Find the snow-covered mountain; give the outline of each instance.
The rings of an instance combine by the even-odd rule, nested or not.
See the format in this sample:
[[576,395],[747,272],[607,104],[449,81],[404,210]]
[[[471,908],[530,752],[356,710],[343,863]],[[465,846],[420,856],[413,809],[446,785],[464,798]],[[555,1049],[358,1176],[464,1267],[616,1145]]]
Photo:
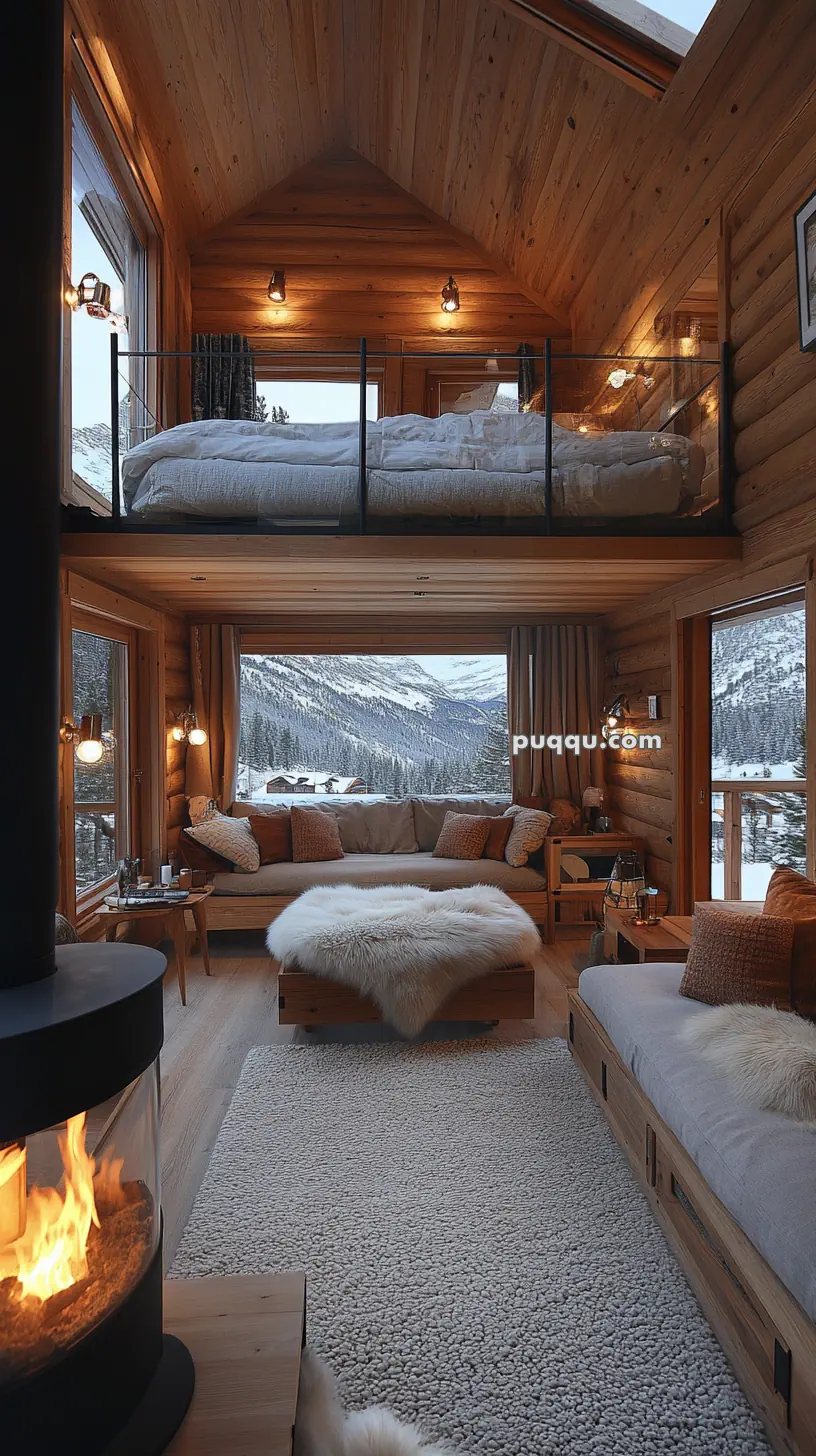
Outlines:
[[758,776],[769,766],[777,777],[790,777],[790,766],[800,754],[798,731],[805,719],[805,614],[803,609],[786,611],[754,621],[737,621],[715,630],[712,635],[712,752],[716,774]]
[[[387,656],[242,656],[242,724],[241,763],[262,770],[268,766],[360,775],[372,788],[387,792],[477,787],[470,768],[483,745],[493,712],[503,705],[493,669],[481,668],[478,659],[467,659],[467,669],[455,670],[456,659],[439,659],[448,664],[454,685],[433,675],[415,658]],[[464,690],[468,681],[474,693],[469,697]]]
[[453,696],[465,701],[498,707],[505,702],[507,689],[507,670],[505,657],[498,654],[476,657],[427,656],[414,659]]

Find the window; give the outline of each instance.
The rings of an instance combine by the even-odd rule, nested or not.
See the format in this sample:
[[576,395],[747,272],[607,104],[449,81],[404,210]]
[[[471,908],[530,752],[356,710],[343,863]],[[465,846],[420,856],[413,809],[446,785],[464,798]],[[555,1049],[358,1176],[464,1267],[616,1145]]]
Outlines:
[[132,659],[132,634],[125,628],[115,632],[95,623],[72,630],[73,720],[78,725],[83,715],[101,714],[105,755],[98,764],[85,764],[73,754],[74,851],[77,902],[85,893],[114,876],[118,859],[131,852],[130,751],[131,747],[129,679]]
[[[111,287],[111,310],[123,320],[118,324],[120,351],[143,350],[148,346],[148,254],[143,228],[137,228],[76,100],[72,104],[71,242],[70,277],[76,285],[84,274],[92,272]],[[111,444],[110,325],[81,309],[71,315],[72,472],[80,485],[87,486],[109,501],[111,497]],[[119,382],[120,449],[126,449],[144,437],[148,419],[145,360],[122,360]]]
[[685,55],[714,6],[715,0],[651,0],[648,6],[637,0],[595,0],[596,4],[611,16],[641,33],[644,39],[655,41],[680,55]]
[[713,898],[763,900],[774,865],[783,863],[805,873],[807,812],[806,769],[805,600],[789,596],[774,606],[762,605],[712,621],[711,664],[711,818],[712,892]]
[[286,799],[302,795],[373,794],[397,797],[409,794],[510,793],[506,697],[506,655],[488,654],[468,658],[442,655],[276,655],[255,653],[241,655],[241,736],[239,752],[238,797],[245,800]]
[[432,414],[440,415],[447,413],[469,413],[476,410],[485,410],[499,413],[518,412],[518,387],[516,382],[485,379],[483,372],[478,378],[457,380],[430,378]]
[[[276,417],[272,412],[282,410],[286,421],[293,423],[327,423],[352,421],[359,418],[360,384],[349,381],[287,380],[258,380],[256,393],[266,410],[267,418],[271,420]],[[379,387],[377,383],[368,383],[366,390],[366,412],[368,420],[376,420],[379,416]]]

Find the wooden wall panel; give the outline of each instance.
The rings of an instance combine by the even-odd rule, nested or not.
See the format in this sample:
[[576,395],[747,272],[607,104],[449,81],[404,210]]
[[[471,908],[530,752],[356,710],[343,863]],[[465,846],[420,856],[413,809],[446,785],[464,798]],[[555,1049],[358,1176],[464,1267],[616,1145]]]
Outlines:
[[[522,340],[541,346],[547,334],[568,340],[567,322],[552,317],[500,266],[491,265],[474,242],[464,238],[360,156],[348,151],[313,162],[255,202],[250,210],[224,223],[193,249],[192,261],[193,328],[203,332],[239,331],[251,337],[256,348],[322,348],[335,339],[348,350],[365,334],[373,350],[385,335],[391,348],[416,341],[421,348],[490,348],[513,353]],[[451,316],[441,312],[441,289],[452,273],[460,288],[461,308]],[[271,274],[278,267],[286,273],[286,302],[275,306],[265,296]]]

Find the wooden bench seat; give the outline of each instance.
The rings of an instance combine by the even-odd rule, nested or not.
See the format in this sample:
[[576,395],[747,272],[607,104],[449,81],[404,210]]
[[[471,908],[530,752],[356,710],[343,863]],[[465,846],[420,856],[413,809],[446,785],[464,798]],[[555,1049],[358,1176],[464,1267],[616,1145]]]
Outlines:
[[[305,972],[285,969],[273,962],[278,978],[279,1021],[281,1025],[328,1025],[377,1022],[383,1019],[374,1001],[348,986]],[[534,970],[532,964],[497,970],[480,977],[459,990],[440,1007],[433,1019],[437,1021],[532,1019],[535,1011]]]

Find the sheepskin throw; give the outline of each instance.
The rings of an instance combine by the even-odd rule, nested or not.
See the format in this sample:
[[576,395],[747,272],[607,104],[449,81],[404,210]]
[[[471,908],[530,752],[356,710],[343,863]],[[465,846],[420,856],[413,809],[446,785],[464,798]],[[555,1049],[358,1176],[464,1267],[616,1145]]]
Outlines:
[[416,1425],[398,1420],[386,1407],[374,1406],[347,1415],[340,1400],[336,1381],[328,1366],[307,1346],[302,1355],[293,1451],[295,1456],[454,1456],[452,1449],[429,1443]]
[[359,887],[345,886],[309,889],[279,915],[267,930],[267,949],[286,968],[299,969],[351,986],[374,1000],[386,1020],[405,1036],[417,1035],[449,996],[465,984],[493,970],[527,963],[540,947],[540,937],[532,919],[500,889],[484,885],[439,891],[412,886]]
[[816,1126],[816,1025],[793,1013],[759,1005],[735,1004],[714,1008],[690,1020],[681,1033],[684,1041],[699,1052],[728,1078],[737,1094],[752,1105]]

